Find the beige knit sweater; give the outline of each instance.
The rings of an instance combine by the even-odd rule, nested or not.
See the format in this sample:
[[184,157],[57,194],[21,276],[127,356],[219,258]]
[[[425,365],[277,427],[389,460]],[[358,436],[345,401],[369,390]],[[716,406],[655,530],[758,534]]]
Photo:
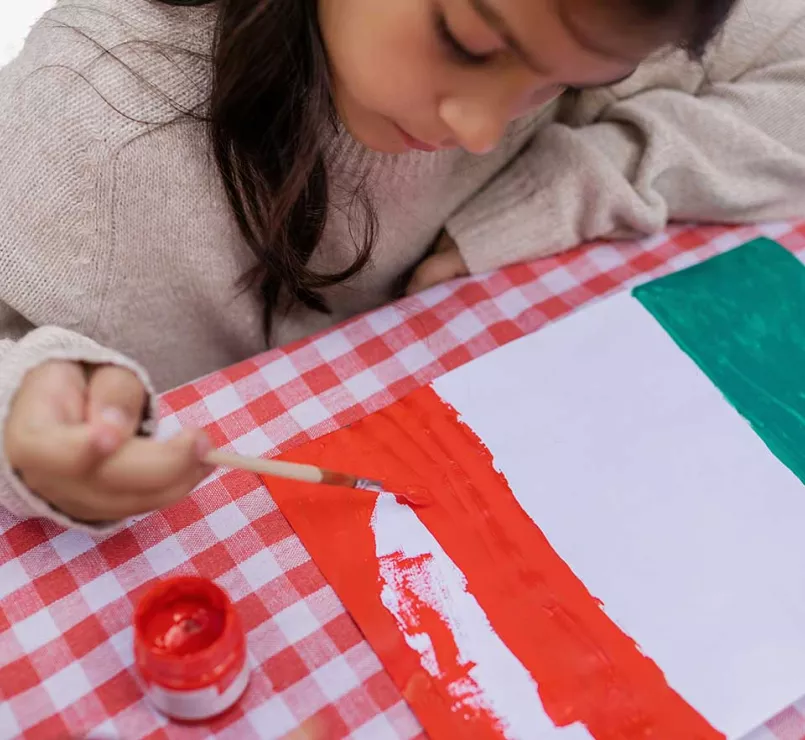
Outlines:
[[[199,122],[184,119],[159,128],[149,124],[174,119],[175,112],[154,87],[186,105],[198,103],[207,87],[207,64],[172,50],[165,44],[202,52],[209,51],[215,10],[171,7],[146,0],[64,0],[35,27],[20,57],[0,73],[0,442],[10,401],[27,369],[51,358],[69,358],[131,367],[161,391],[265,350],[258,295],[236,293],[236,280],[253,263],[229,211]],[[297,309],[276,321],[274,344],[282,344],[387,301],[396,278],[419,260],[440,229],[447,225],[473,273],[555,252],[594,238],[658,232],[671,219],[737,222],[805,216],[805,7],[800,0],[746,0],[704,66],[688,62],[682,54],[667,54],[647,63],[627,82],[556,103],[513,131],[497,151],[481,158],[454,152],[393,157],[371,154],[348,139],[330,177],[344,184],[344,172],[367,172],[382,227],[372,266],[351,282],[327,291],[332,317]],[[46,516],[70,524],[24,488],[0,460],[0,503],[20,516]],[[344,217],[335,211],[313,264],[331,269],[344,265],[351,253]]]

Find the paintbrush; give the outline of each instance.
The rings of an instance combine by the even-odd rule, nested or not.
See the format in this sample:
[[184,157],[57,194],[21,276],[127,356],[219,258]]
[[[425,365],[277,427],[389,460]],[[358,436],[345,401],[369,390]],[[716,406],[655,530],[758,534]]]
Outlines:
[[383,481],[327,470],[313,465],[273,460],[244,456],[219,450],[212,450],[205,458],[207,463],[221,467],[244,470],[258,474],[315,484],[378,492],[387,492],[395,495],[400,502],[415,506],[425,506],[432,503],[432,498],[427,489],[415,486],[406,486],[403,491],[388,490]]

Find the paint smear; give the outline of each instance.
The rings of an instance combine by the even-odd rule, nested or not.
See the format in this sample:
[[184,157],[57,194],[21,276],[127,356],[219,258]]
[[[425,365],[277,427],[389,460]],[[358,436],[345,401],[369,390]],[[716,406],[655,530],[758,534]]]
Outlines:
[[805,283],[805,266],[782,246],[764,237],[708,261],[635,289],[632,293],[746,420],[774,455],[805,484]]
[[378,497],[371,523],[374,532],[381,582],[381,600],[388,611],[393,614],[409,646],[420,654],[420,663],[433,680],[442,682],[455,706],[470,707],[489,716],[502,736],[536,739],[551,726],[544,714],[542,726],[534,721],[535,709],[542,706],[536,684],[528,672],[495,632],[482,608],[468,591],[466,579],[411,510],[387,495]]
[[[485,446],[429,386],[339,432],[290,452],[284,459],[361,471],[394,484],[425,486],[435,498],[432,506],[405,510],[424,525],[463,578],[462,589],[480,608],[493,631],[529,674],[546,713],[557,728],[579,723],[597,740],[659,738],[694,740],[724,737],[669,687],[661,671],[607,615],[520,506]],[[461,651],[461,636],[448,627],[462,623],[445,614],[451,605],[430,597],[443,586],[426,567],[429,561],[424,551],[415,556],[401,549],[396,561],[383,539],[392,535],[385,525],[376,538],[372,527],[375,500],[346,491],[325,494],[314,486],[272,480],[269,487],[280,507],[398,685],[428,733],[435,738],[469,738],[516,737],[510,710],[495,705],[494,697],[485,695],[480,674]],[[456,684],[463,680],[467,696],[456,698]],[[384,588],[396,591],[397,604]],[[506,674],[497,678],[505,686]]]

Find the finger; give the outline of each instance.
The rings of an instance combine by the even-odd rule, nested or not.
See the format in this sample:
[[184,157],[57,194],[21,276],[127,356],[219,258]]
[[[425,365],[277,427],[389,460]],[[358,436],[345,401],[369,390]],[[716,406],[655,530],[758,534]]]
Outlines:
[[28,426],[41,428],[50,426],[55,423],[66,424],[80,424],[84,419],[84,402],[86,390],[86,377],[82,366],[78,363],[63,361],[51,361],[38,366],[29,371],[26,375],[12,407],[12,415],[20,414],[19,422]]
[[430,287],[429,276],[429,268],[430,258],[427,259],[413,274],[406,288],[405,293],[406,296],[412,296]]
[[49,501],[61,512],[77,521],[92,523],[119,521],[130,517],[169,507],[179,502],[195,489],[214,469],[207,465],[204,469],[176,482],[170,487],[151,494],[145,494],[135,491],[120,492],[107,490],[67,480],[55,481],[51,478],[35,489],[37,494]]
[[86,486],[86,479],[80,478],[55,477],[51,475],[44,475],[37,471],[26,483],[39,497],[47,501],[59,512],[76,521],[87,523],[97,523],[115,520],[110,508],[108,501],[111,497],[101,495]]
[[139,378],[128,369],[110,365],[105,365],[94,370],[90,376],[87,394],[87,419],[95,426],[119,432],[124,440],[136,434],[142,422],[143,412],[147,398],[147,392]]
[[88,474],[107,454],[103,448],[99,447],[94,437],[93,431],[87,424],[73,425],[54,424],[47,428],[21,427],[7,440],[7,453],[9,462],[24,475],[26,482],[33,488],[37,487],[30,480],[35,479],[65,478],[70,479],[80,478]]
[[146,493],[136,491],[111,498],[106,509],[114,519],[120,519],[135,515],[148,513],[153,511],[166,509],[178,503],[185,498],[213,472],[214,468],[208,465],[202,465],[200,468],[166,488]]
[[156,492],[171,487],[184,478],[199,474],[207,468],[203,460],[212,445],[201,431],[189,431],[165,442],[158,442],[150,439],[134,438],[125,443],[120,450],[103,462],[98,468],[95,479],[99,487],[111,490],[126,490],[140,492],[144,494]]
[[425,260],[415,272],[409,284],[406,292],[409,296],[439,284],[467,274],[467,269],[460,255],[456,252],[451,251],[433,255]]

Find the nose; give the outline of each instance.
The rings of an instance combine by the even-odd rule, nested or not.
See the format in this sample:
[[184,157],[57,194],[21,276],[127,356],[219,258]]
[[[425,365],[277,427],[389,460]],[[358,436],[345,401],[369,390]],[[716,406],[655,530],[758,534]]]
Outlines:
[[442,100],[439,107],[439,116],[459,145],[467,151],[480,155],[492,151],[500,142],[510,122],[555,96],[554,88],[543,89],[530,78],[509,78],[508,83],[490,85],[486,91],[475,89],[466,94],[447,97]]
[[492,151],[501,139],[506,125],[508,116],[501,115],[499,111],[492,108],[482,100],[472,99],[449,98],[442,101],[439,110],[440,118],[452,133],[453,137],[462,148],[472,153],[480,155]]

